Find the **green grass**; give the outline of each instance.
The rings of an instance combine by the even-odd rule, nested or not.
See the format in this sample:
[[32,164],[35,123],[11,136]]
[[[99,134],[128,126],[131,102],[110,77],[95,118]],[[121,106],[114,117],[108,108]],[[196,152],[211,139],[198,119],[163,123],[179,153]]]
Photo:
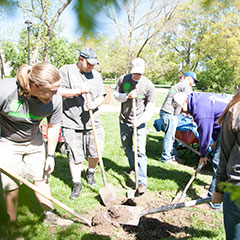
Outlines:
[[[177,192],[183,189],[193,174],[194,168],[198,162],[198,157],[192,153],[188,152],[183,156],[186,161],[185,165],[179,165],[177,168],[168,164],[164,164],[160,162],[161,148],[163,133],[156,132],[152,125],[154,120],[159,117],[157,112],[152,119],[147,125],[149,132],[147,139],[148,171],[148,191],[157,193],[160,192],[165,199],[173,199]],[[18,213],[18,220],[25,239],[38,240],[73,239],[118,239],[115,237],[99,236],[83,230],[83,225],[79,224],[75,224],[68,228],[63,228],[59,227],[51,228],[43,225],[41,217],[41,209],[39,204],[35,197],[34,192],[23,185],[20,189],[20,195]],[[69,199],[72,185],[68,162],[65,155],[57,153],[55,170],[50,179],[51,188],[53,196],[83,216],[100,204],[99,189],[103,186],[100,169],[101,168],[97,167],[96,177],[97,187],[94,189],[88,186],[85,179],[85,169],[82,178],[83,187],[81,197],[73,201]],[[106,173],[107,180],[112,183],[117,190],[118,197],[124,197],[127,190],[123,188],[130,179],[126,172],[128,169],[128,163],[121,146],[118,118],[119,113],[101,113],[100,117],[105,130],[105,144],[103,157]],[[211,224],[205,222],[200,218],[196,209],[190,207],[191,215],[189,220],[191,235],[188,239],[223,239],[224,231],[222,224],[222,212],[200,212],[203,214],[210,214],[212,218]],[[203,187],[211,182],[211,167],[207,166],[198,175],[188,192],[187,199],[198,199],[202,193]],[[60,213],[71,219],[71,215],[57,206],[55,206]],[[167,94],[165,93],[158,93],[159,106]],[[179,155],[184,154],[184,150],[180,150]],[[85,161],[83,166],[87,167],[87,161]]]

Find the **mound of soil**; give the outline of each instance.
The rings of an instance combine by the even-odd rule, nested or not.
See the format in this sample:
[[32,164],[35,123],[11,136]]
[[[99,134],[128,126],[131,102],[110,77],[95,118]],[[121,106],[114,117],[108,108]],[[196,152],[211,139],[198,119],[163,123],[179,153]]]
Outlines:
[[[111,239],[129,240],[138,239],[161,239],[170,237],[173,238],[188,238],[192,236],[190,225],[190,220],[195,214],[206,223],[212,224],[211,218],[211,214],[205,214],[201,211],[190,211],[185,208],[173,210],[166,212],[158,213],[141,217],[138,226],[123,225],[122,222],[126,222],[133,217],[131,214],[135,214],[134,212],[130,212],[124,208],[124,205],[133,206],[137,206],[137,209],[141,208],[142,211],[167,205],[171,203],[171,199],[162,199],[162,196],[158,193],[148,193],[133,199],[118,199],[109,206],[105,207],[101,205],[97,206],[97,208],[88,213],[88,219],[92,218],[92,229],[96,235],[107,236]],[[136,215],[140,212],[137,210]]]

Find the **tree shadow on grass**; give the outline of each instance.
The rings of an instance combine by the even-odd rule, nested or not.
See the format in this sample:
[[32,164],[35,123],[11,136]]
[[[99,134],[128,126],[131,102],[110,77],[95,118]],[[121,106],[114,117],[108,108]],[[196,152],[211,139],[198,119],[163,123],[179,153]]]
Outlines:
[[[191,239],[192,237],[196,238],[200,238],[207,237],[208,239],[212,239],[217,236],[211,231],[207,230],[201,230],[190,227],[181,227],[165,222],[159,221],[158,219],[154,218],[149,218],[141,217],[140,221],[138,226],[123,226],[124,230],[132,234],[134,233],[136,237],[136,239],[140,240],[147,239],[187,239],[187,238]],[[182,233],[186,236],[182,237],[178,238],[172,236],[180,233]]]
[[[64,155],[60,155],[56,157],[55,166],[54,172],[51,174],[55,177],[64,182],[64,184],[70,187],[71,189],[73,186],[73,184],[71,175],[69,167],[69,163],[67,157]],[[82,182],[82,184],[84,188],[88,188],[97,193],[97,190],[89,185],[88,185],[84,179],[86,179],[86,170],[82,170],[81,176]]]
[[[148,165],[148,177],[164,180],[171,180],[177,183],[179,191],[184,189],[185,186],[190,179],[192,175],[188,173],[181,170],[178,170],[178,168],[172,169],[167,169],[163,168],[160,166],[156,166]],[[131,187],[134,188],[135,184],[134,182],[127,172],[129,169],[129,167],[122,166],[117,164],[113,161],[107,158],[104,158],[106,172],[110,169],[113,169],[113,172],[117,172],[119,175],[123,176],[123,180],[116,175],[118,174],[111,174],[112,178],[115,178],[122,187],[123,188]],[[196,178],[195,183],[202,186],[206,185],[206,183]],[[199,197],[196,192],[196,191],[190,188],[192,190],[191,194],[193,198],[199,198]]]
[[[147,144],[146,149],[148,158],[152,161],[157,161],[158,166],[150,165],[148,162],[148,177],[159,179],[168,180],[172,180],[176,182],[178,186],[177,191],[183,191],[186,185],[192,176],[191,174],[175,166],[174,169],[166,169],[160,166],[162,163],[160,162],[161,148],[161,142],[164,138],[160,136],[151,135],[147,135]],[[106,174],[110,174],[118,183],[123,189],[135,188],[134,176],[129,176],[129,167],[120,165],[115,162],[109,158],[103,157],[104,167]],[[71,188],[72,186],[72,181],[67,158],[63,155],[58,155],[56,161],[55,169],[52,175],[58,178]],[[198,163],[199,158],[195,156],[193,157],[190,153],[186,153],[186,161],[185,165],[192,167],[196,167]],[[197,178],[195,180],[195,184],[202,186],[207,184]],[[190,186],[189,193],[191,190],[191,197],[198,197],[195,191]],[[87,184],[85,184],[85,181],[82,181],[84,187],[91,188],[91,191],[99,192],[96,189],[92,188]],[[210,173],[202,169],[201,174],[208,174]],[[85,178],[85,171],[83,170],[82,174],[82,178]],[[96,199],[99,200],[99,197]]]

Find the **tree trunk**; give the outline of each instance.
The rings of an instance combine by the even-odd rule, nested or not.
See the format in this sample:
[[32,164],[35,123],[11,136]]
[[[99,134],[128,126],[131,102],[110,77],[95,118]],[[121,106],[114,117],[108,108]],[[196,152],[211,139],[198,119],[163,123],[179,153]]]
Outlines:
[[4,69],[3,61],[1,53],[0,54],[0,67],[1,75],[1,79],[4,79],[5,78],[5,74]]

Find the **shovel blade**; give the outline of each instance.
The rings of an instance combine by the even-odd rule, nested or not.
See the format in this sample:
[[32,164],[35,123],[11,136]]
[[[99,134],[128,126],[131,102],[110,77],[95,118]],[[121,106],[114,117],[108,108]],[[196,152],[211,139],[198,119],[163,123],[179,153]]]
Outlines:
[[142,209],[143,208],[134,206],[118,205],[113,206],[119,211],[117,212],[121,212],[121,216],[119,216],[116,218],[110,216],[109,213],[110,212],[105,212],[103,215],[106,220],[111,223],[116,223],[126,225],[137,226],[139,223],[140,218],[142,215]]
[[104,205],[106,206],[112,202],[116,200],[116,191],[112,184],[107,184],[99,190],[99,193]]

